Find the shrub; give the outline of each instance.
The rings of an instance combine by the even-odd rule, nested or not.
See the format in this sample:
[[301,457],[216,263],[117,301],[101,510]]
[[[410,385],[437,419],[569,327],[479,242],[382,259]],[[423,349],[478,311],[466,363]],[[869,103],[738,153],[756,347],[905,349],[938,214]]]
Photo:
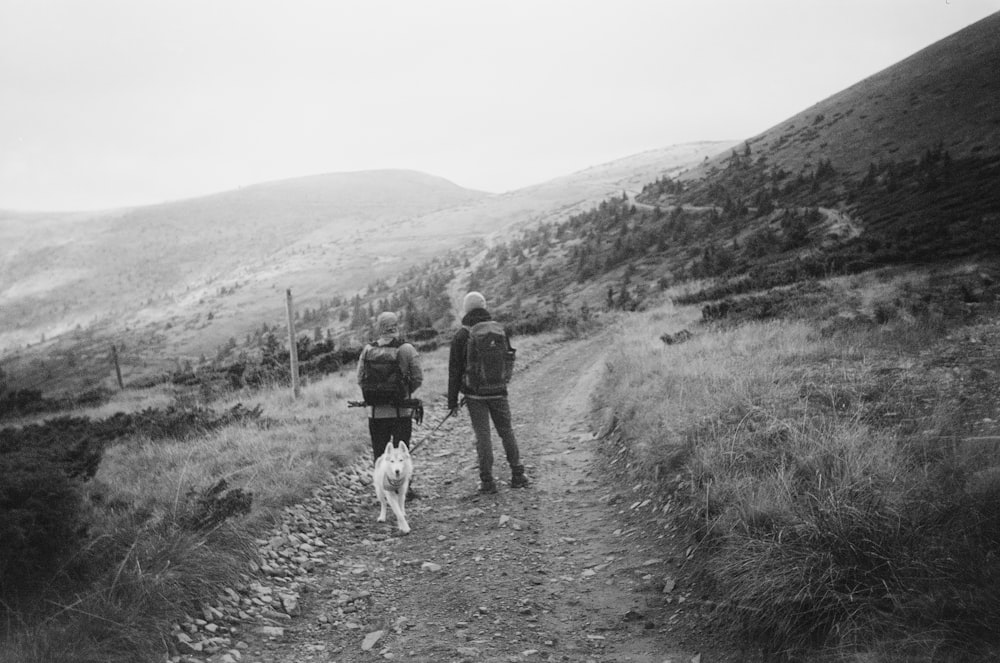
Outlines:
[[[126,437],[140,436],[155,439],[170,437],[181,439],[235,423],[259,420],[260,407],[248,409],[238,404],[221,414],[205,409],[148,409],[138,413],[118,413],[103,420],[93,421],[86,417],[61,417],[22,427],[0,429],[0,553],[0,600],[17,603],[18,597],[47,583],[66,560],[66,556],[86,537],[88,521],[81,494],[82,484],[92,478],[98,470],[105,448],[110,442]],[[194,522],[206,527],[249,508],[249,495],[227,490],[223,483],[204,497]]]
[[204,531],[213,529],[231,517],[244,515],[250,512],[253,495],[241,489],[230,489],[225,479],[221,479],[215,484],[209,488],[198,491],[192,488],[188,493],[186,497],[189,507],[179,520],[182,526],[193,531]]
[[58,566],[67,551],[71,550],[86,533],[79,485],[92,478],[99,465],[103,449],[101,440],[91,436],[69,437],[36,434],[40,426],[29,426],[26,433],[16,429],[0,430],[0,520],[0,600],[14,601],[27,590],[32,590],[48,579]]
[[21,453],[0,455],[0,475],[4,476],[0,488],[0,600],[7,606],[19,605],[23,597],[36,593],[52,576],[66,556],[83,538],[86,531],[78,479],[70,478],[63,467],[37,455]]
[[880,301],[875,304],[873,308],[873,316],[876,323],[880,325],[884,325],[894,320],[898,317],[898,309],[892,302]]
[[0,397],[0,417],[7,416],[18,416],[51,410],[53,406],[51,402],[44,398],[41,391],[33,389],[20,389],[3,393]]
[[86,545],[82,546],[72,561],[83,572],[78,583],[62,590],[72,590],[72,602],[50,593],[41,596],[67,608],[12,632],[0,643],[0,658],[6,661],[29,663],[58,661],[69,663],[127,663],[162,659],[171,622],[179,621],[202,603],[214,601],[225,587],[238,585],[240,572],[254,555],[252,536],[227,522],[218,522],[208,529],[190,527],[204,507],[203,496],[213,493],[213,489],[190,492],[174,512],[153,514],[127,510],[116,516],[108,512]]

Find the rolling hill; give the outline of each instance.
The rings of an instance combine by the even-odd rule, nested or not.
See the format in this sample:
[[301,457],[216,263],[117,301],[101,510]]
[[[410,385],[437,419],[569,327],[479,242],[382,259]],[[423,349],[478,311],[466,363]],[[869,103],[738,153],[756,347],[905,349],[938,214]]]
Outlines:
[[[278,414],[265,447],[253,426],[204,440],[121,444],[112,459],[126,487],[86,506],[134,529],[133,511],[149,523],[147,492],[157,496],[169,514],[185,513],[181,486],[205,484],[207,497],[226,487],[219,475],[269,489],[278,509],[290,504],[287,490],[343,498],[300,478],[305,471],[325,474],[331,459],[309,451],[331,442],[330,430],[362,432],[327,406],[350,389],[348,370],[300,400],[256,386],[285,383],[283,289],[294,289],[301,314],[299,345],[321,345],[333,372],[341,369],[331,339],[348,362],[379,310],[400,311],[409,338],[429,350],[448,338],[427,327],[454,329],[452,301],[470,287],[488,292],[491,310],[515,333],[557,330],[520,345],[526,380],[517,384],[536,459],[590,445],[608,488],[606,543],[658,562],[680,560],[668,574],[624,584],[626,604],[644,592],[650,598],[634,626],[618,628],[617,642],[632,641],[641,620],[675,643],[717,642],[734,656],[842,661],[996,660],[997,656],[1000,408],[995,395],[1000,387],[1000,142],[996,129],[998,13],[745,142],[697,144],[653,151],[508,194],[468,192],[421,173],[358,173],[329,206],[314,192],[339,176],[292,180],[158,208],[85,215],[10,216],[0,228],[4,272],[0,304],[19,306],[10,334],[47,335],[4,355],[0,386],[94,390],[33,412],[7,397],[14,417],[105,401],[111,378],[107,344],[116,343],[129,387],[116,401],[156,394],[196,414],[195,403],[256,396]],[[105,579],[133,594],[121,569],[163,577],[136,549],[163,560],[161,527],[142,527],[156,538],[120,539],[100,570]],[[42,441],[53,449],[65,445],[66,463],[97,468],[99,437],[65,416]],[[426,398],[441,394],[445,353],[428,352]],[[590,324],[598,311],[643,311],[602,324]],[[34,498],[35,473],[21,472],[15,489]],[[177,539],[226,560],[181,526]],[[425,499],[461,499],[463,480],[447,481],[448,491]],[[22,467],[48,472],[39,456],[13,456]],[[452,570],[446,594],[461,590],[466,573]],[[415,185],[387,207],[399,177]],[[942,104],[937,88],[954,91],[962,108]],[[259,537],[274,562],[280,537]],[[340,642],[357,647],[357,630],[339,629]],[[92,312],[93,318],[70,330],[71,313]],[[53,609],[106,619],[100,610],[66,610],[54,600]],[[310,508],[285,510],[299,528]],[[117,429],[148,415],[111,417]],[[515,577],[501,590],[520,597],[522,583]],[[432,627],[421,637],[436,649],[440,634]],[[583,626],[594,622],[590,608],[576,615]],[[212,568],[199,554],[186,568]],[[353,213],[336,207],[357,194]],[[291,618],[291,626],[313,620],[309,612]],[[576,524],[578,512],[554,517]],[[131,273],[115,262],[126,255]]]
[[[6,371],[18,385],[49,389],[64,381],[67,387],[107,380],[106,357],[111,341],[119,345],[127,377],[162,370],[215,353],[218,347],[265,324],[279,324],[284,318],[284,289],[293,289],[297,306],[305,308],[354,294],[376,280],[389,277],[454,249],[514,227],[522,227],[567,217],[624,188],[636,188],[649,179],[679,172],[734,143],[705,142],[652,150],[512,192],[497,195],[465,190],[441,178],[410,171],[372,171],[321,175],[260,184],[210,196],[140,208],[76,214],[21,214],[0,212],[0,242],[4,248],[0,265],[0,347]],[[100,379],[82,379],[85,366],[101,364]],[[75,370],[52,369],[73,363]]]
[[282,323],[284,290],[291,287],[311,329],[344,329],[351,297],[355,314],[405,302],[418,308],[470,283],[491,290],[496,308],[515,318],[525,309],[636,307],[643,298],[677,282],[691,281],[691,301],[707,301],[888,264],[931,263],[1000,253],[1000,117],[998,113],[1000,54],[1000,14],[992,15],[745,141],[692,144],[651,151],[499,196],[469,191],[428,175],[395,171],[327,175],[266,184],[178,203],[98,214],[2,217],[5,248],[0,301],[6,312],[0,336],[8,374],[29,375],[33,386],[57,384],[67,373],[52,366],[100,362],[111,339],[123,347],[127,374],[139,375],[205,357],[254,333],[257,343],[268,326]]
[[[785,308],[778,294],[765,294],[756,302],[754,293],[887,265],[933,266],[1000,255],[1000,105],[1000,41],[1000,14],[995,14],[929,47],[772,128],[681,173],[646,183],[638,195],[616,196],[549,227],[548,232],[525,232],[486,252],[469,273],[470,282],[501,295],[496,305],[516,318],[519,312],[641,307],[646,298],[680,282],[688,282],[687,303],[712,302],[714,312],[748,310],[757,317],[779,315]],[[717,303],[733,296],[740,301]]]
[[442,179],[403,170],[326,175],[262,184],[206,197],[141,208],[79,215],[29,215],[3,214],[0,218],[5,249],[0,275],[0,301],[6,312],[0,330],[0,347],[34,341],[94,322],[108,315],[120,316],[144,307],[163,306],[219,282],[229,286],[242,274],[266,270],[280,264],[281,252],[305,237],[319,235],[324,243],[336,243],[361,228],[462,203],[486,195],[463,189]]

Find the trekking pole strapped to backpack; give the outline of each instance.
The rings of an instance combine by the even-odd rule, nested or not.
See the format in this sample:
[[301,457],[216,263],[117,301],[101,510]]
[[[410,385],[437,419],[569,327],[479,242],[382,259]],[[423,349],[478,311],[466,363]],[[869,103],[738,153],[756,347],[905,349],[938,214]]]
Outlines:
[[[406,398],[393,405],[401,410],[409,410],[411,413],[411,417],[418,425],[422,423],[424,415],[424,410],[421,399],[413,398]],[[348,400],[348,408],[363,407],[373,407],[378,404],[370,403],[366,401]]]

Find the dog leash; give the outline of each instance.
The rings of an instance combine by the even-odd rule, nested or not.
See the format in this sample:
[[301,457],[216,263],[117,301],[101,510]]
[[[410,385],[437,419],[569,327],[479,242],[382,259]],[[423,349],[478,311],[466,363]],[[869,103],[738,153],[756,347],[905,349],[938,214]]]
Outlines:
[[410,452],[411,454],[433,436],[452,415],[465,404],[465,399],[463,398],[455,409],[451,409],[432,430],[421,438],[417,443],[410,447]]
[[[409,448],[409,452],[412,453],[434,435],[449,418],[459,409],[466,404],[466,400],[463,396],[458,405],[455,409],[449,411],[433,429],[420,440]],[[348,400],[348,408],[363,407],[369,405],[363,401],[356,401]]]

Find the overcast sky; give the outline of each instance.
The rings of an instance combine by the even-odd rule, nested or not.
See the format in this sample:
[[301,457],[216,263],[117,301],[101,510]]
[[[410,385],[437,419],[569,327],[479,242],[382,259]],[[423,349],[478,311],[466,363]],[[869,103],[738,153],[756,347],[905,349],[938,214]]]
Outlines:
[[999,9],[1000,0],[397,0],[0,0],[0,208],[53,210],[90,209],[161,202],[306,174],[403,167],[438,175],[466,187],[495,192],[511,190],[642,151],[691,141],[747,138]]

